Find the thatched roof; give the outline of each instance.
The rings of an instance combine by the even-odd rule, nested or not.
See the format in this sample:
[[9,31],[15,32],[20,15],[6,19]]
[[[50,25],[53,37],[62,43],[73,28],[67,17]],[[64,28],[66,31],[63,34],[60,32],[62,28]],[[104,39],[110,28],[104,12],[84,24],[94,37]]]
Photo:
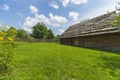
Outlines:
[[102,34],[111,33],[120,32],[120,29],[117,27],[112,26],[111,27],[110,22],[115,20],[114,16],[110,15],[113,14],[117,14],[114,12],[110,12],[112,13],[105,14],[89,20],[76,24],[69,27],[61,36],[61,38],[75,37],[80,36],[82,36],[95,35]]

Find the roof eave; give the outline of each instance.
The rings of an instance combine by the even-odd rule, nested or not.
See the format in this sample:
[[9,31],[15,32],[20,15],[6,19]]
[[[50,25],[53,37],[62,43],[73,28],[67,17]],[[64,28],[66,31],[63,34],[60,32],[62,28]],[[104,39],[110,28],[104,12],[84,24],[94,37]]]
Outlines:
[[120,28],[118,28],[113,30],[109,30],[105,31],[107,30],[103,31],[101,31],[97,32],[99,31],[94,32],[90,32],[78,34],[75,34],[66,36],[62,36],[59,38],[66,38],[75,37],[88,36],[96,35],[105,34],[116,33],[120,33]]

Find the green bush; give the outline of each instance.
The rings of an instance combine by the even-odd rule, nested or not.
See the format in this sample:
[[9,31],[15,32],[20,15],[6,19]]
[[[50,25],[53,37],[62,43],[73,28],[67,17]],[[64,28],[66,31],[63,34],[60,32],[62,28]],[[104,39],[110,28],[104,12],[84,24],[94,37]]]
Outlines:
[[16,33],[17,33],[15,29],[8,26],[9,27],[4,28],[6,27],[0,27],[0,80],[2,79],[3,80],[3,77],[5,77],[5,75],[8,76],[10,76],[12,72],[12,62],[13,54],[12,50],[13,52],[14,42],[14,38]]

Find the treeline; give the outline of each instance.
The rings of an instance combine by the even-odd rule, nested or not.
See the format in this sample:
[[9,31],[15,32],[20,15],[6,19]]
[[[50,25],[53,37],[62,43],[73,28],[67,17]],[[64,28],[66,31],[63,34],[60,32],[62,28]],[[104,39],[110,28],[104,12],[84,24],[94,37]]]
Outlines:
[[16,39],[18,41],[30,41],[28,42],[35,41],[45,41],[49,42],[47,41],[54,42],[59,42],[59,35],[55,36],[51,29],[48,29],[45,24],[41,23],[38,23],[32,27],[32,33],[31,34],[29,33],[23,29],[19,29],[17,30]]

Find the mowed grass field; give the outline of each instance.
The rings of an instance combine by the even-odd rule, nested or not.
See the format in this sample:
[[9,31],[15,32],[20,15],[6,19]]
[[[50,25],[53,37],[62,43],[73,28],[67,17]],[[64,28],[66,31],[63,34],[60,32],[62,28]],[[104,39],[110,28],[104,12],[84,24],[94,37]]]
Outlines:
[[17,43],[17,47],[14,49],[14,53],[13,66],[14,64],[13,71],[13,80],[120,80],[120,55],[119,53],[111,52],[107,52],[89,49],[82,48],[70,46],[67,46],[54,43]]

